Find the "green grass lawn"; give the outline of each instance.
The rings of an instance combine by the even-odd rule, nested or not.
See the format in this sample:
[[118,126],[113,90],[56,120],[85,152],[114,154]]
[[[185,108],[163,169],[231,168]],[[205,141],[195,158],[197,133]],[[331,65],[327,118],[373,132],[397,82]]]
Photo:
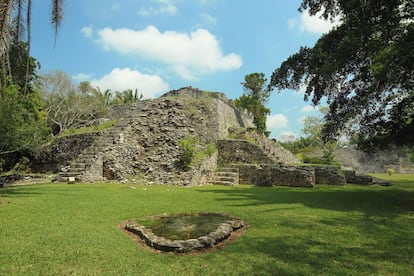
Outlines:
[[[390,187],[371,186],[367,187],[348,185],[344,187],[318,186],[314,189],[281,187],[263,188],[248,186],[229,187],[217,186],[194,187],[190,188],[161,186],[138,186],[134,189],[121,188],[126,185],[106,184],[50,184],[14,187],[0,190],[0,275],[32,274],[37,275],[95,274],[116,275],[315,275],[414,275],[414,175],[381,176],[395,183]],[[126,219],[166,213],[195,212],[199,211],[224,212],[244,219],[251,225],[245,234],[222,249],[201,254],[189,255],[159,254],[144,249],[129,237],[118,229],[118,225]]]

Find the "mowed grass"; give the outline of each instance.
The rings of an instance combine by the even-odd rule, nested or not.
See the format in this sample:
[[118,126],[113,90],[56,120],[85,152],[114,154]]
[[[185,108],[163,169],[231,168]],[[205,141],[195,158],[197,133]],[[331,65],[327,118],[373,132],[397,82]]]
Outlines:
[[[122,188],[126,185],[106,184],[50,184],[15,187],[0,190],[0,275],[65,275],[69,274],[86,275],[313,275],[414,275],[414,175],[381,176],[392,180],[394,185],[390,187],[348,185],[344,187],[318,186],[314,189],[281,187],[261,188],[250,186],[227,187],[219,186],[194,187],[190,188],[166,186],[138,186],[134,189]],[[200,254],[180,255],[154,253],[144,248],[118,229],[119,224],[127,219],[144,217],[164,213],[200,212],[222,212],[245,219],[250,226],[245,234],[222,249]]]

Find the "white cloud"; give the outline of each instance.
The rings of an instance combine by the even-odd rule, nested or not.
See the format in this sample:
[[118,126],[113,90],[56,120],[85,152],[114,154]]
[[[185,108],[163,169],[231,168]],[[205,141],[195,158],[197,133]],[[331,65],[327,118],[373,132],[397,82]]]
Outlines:
[[287,126],[288,120],[286,116],[282,114],[274,114],[269,116],[268,115],[266,122],[267,128],[271,130],[273,129],[284,128]]
[[168,84],[160,77],[156,75],[151,75],[140,73],[139,71],[133,70],[129,68],[119,69],[121,68],[115,68],[109,73],[103,76],[102,78],[90,81],[93,86],[98,87],[102,90],[109,89],[113,91],[122,91],[128,89],[138,89],[138,92],[143,94],[144,98],[153,98],[157,96],[163,92],[166,92],[169,88]]
[[78,82],[87,81],[91,79],[93,75],[84,73],[79,73],[79,74],[72,76],[72,79]]
[[322,18],[321,19],[322,11],[313,16],[310,15],[308,11],[302,11],[300,18],[292,18],[288,20],[288,25],[290,29],[294,29],[299,28],[300,31],[304,32],[308,32],[318,34],[326,33],[332,29],[332,28],[341,24],[339,17],[334,18],[333,22],[330,20],[326,20]]
[[211,15],[207,13],[203,13],[200,15],[203,20],[207,23],[211,25],[217,25],[218,20],[216,19],[218,18],[216,18]]
[[86,26],[81,29],[81,33],[86,37],[88,38],[92,38],[93,34],[93,30],[92,26]]
[[283,142],[294,142],[297,138],[296,134],[294,132],[290,131],[286,131],[282,132],[279,136],[278,140],[279,140]]
[[159,5],[155,6],[157,7],[150,6],[146,7],[142,7],[138,10],[138,14],[141,16],[145,17],[161,15],[162,14],[172,16],[176,15],[178,12],[178,8],[174,5],[172,0],[154,0],[152,1]]
[[107,51],[111,50],[125,55],[138,57],[149,60],[163,63],[167,65],[184,79],[194,79],[198,75],[210,73],[218,71],[227,71],[240,68],[242,64],[242,60],[240,56],[234,53],[224,55],[215,36],[205,29],[199,29],[190,33],[181,33],[173,31],[168,31],[161,33],[155,26],[150,26],[142,30],[118,29],[105,28],[98,31],[98,37],[97,42]]
[[310,105],[308,105],[301,108],[301,110],[302,113],[308,113],[314,111],[315,111],[315,107]]

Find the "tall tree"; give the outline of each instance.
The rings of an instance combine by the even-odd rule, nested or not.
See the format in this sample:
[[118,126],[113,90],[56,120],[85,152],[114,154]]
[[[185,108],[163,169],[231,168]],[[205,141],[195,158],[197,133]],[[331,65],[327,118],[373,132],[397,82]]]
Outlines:
[[267,87],[265,75],[262,73],[252,73],[245,76],[245,81],[241,83],[243,86],[244,94],[240,97],[235,100],[235,105],[247,109],[253,115],[254,119],[254,123],[258,131],[259,132],[267,136],[270,134],[267,130],[266,123],[266,118],[270,113],[270,109],[265,107],[270,95],[270,91]]
[[[1,0],[0,3],[0,65],[4,71],[13,67],[10,64],[9,49],[11,45],[17,45],[22,41],[27,41],[27,50],[30,56],[31,18],[32,0]],[[63,4],[63,0],[52,0],[51,18],[51,22],[55,30],[55,38],[56,38],[58,30],[61,24],[63,17],[63,13],[62,8]],[[27,63],[27,69],[29,72],[30,60],[28,58]],[[0,87],[8,84],[0,83]],[[30,80],[26,80],[27,84]]]
[[295,54],[291,56],[276,69],[271,78],[270,87],[280,89],[299,89],[302,85],[306,85],[305,100],[311,98],[314,105],[318,104],[323,97],[327,98],[330,109],[322,133],[325,139],[336,137],[343,129],[349,129],[359,134],[361,146],[376,146],[390,144],[414,145],[414,77],[414,2],[407,0],[303,0],[299,11],[309,10],[312,15],[322,11],[322,18],[329,19],[339,15],[342,19],[342,24],[321,37],[313,48],[303,47]]
[[106,98],[100,91],[94,88],[87,82],[81,82],[78,86],[74,85],[71,78],[65,73],[61,71],[52,71],[42,76],[41,88],[43,93],[43,97],[46,104],[47,117],[49,122],[53,129],[53,133],[57,135],[69,128],[77,128],[86,125],[95,119],[101,118],[105,116],[107,112],[105,105]]

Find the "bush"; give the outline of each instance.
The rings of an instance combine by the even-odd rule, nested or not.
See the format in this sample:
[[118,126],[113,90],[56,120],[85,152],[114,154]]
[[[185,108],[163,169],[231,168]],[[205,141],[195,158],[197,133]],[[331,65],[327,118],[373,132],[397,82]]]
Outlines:
[[197,138],[193,136],[188,136],[178,141],[178,145],[181,151],[181,162],[184,169],[187,170],[189,169],[193,159],[197,141]]
[[388,168],[386,171],[386,173],[390,175],[390,176],[395,173],[395,170],[391,168]]

